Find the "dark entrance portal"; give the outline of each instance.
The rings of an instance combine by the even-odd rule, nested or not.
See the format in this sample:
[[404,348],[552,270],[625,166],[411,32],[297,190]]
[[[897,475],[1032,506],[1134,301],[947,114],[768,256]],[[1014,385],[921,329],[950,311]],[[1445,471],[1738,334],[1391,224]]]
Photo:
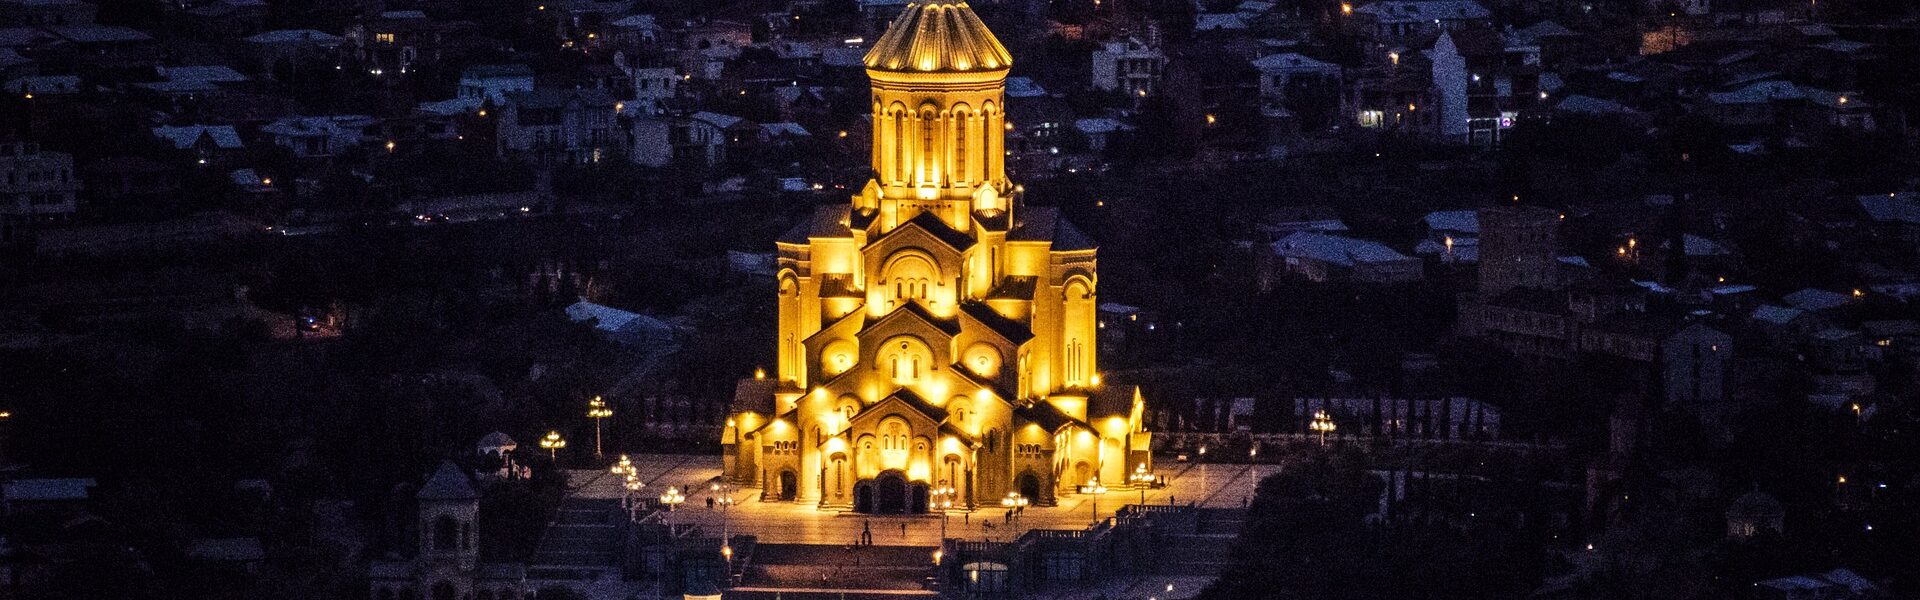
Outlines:
[[1031,471],[1024,472],[1017,478],[1016,485],[1020,494],[1031,502],[1038,502],[1040,495],[1040,487],[1038,479]]
[[875,491],[874,495],[873,512],[880,514],[899,514],[907,512],[908,506],[908,493],[906,480],[900,473],[891,471],[880,474],[874,481]]
[[797,476],[792,470],[782,470],[779,476],[779,498],[783,501],[792,501],[796,499],[797,495]]

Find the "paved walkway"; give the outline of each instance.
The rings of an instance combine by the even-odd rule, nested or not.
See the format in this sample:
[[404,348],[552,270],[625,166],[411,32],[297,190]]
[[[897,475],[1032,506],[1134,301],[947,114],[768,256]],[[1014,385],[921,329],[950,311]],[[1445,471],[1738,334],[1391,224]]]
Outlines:
[[[685,495],[688,500],[664,518],[674,523],[696,523],[716,536],[723,528],[734,534],[752,534],[765,544],[851,544],[859,540],[864,529],[871,529],[874,544],[933,547],[939,545],[943,519],[938,515],[882,516],[821,510],[809,504],[760,501],[758,488],[729,490],[736,503],[729,508],[707,508],[708,497],[718,497],[712,486],[721,473],[721,458],[716,455],[633,455],[632,459],[645,488],[638,494],[655,499],[672,486]],[[944,518],[947,536],[1007,542],[1032,528],[1079,529],[1112,515],[1123,505],[1142,502],[1139,489],[1114,489],[1099,498],[1078,494],[1060,497],[1058,507],[1028,507],[1022,517],[1010,521],[998,505],[981,507],[970,513],[956,509]],[[1167,463],[1156,473],[1168,477],[1168,486],[1144,492],[1146,503],[1195,503],[1211,507],[1239,507],[1251,495],[1260,478],[1279,471],[1280,465]],[[603,472],[597,476],[579,475],[587,479],[574,495],[583,498],[616,499],[626,494],[618,478]]]

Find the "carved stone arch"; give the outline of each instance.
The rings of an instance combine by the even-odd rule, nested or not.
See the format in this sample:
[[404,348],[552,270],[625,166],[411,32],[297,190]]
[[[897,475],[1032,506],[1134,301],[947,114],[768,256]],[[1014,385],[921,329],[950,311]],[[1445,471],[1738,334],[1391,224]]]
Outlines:
[[822,347],[819,358],[821,371],[828,377],[832,377],[851,369],[858,361],[858,344],[852,339],[838,339],[827,343]]
[[945,280],[946,275],[939,260],[931,253],[921,249],[909,247],[896,250],[882,262],[878,283],[882,286],[884,296],[889,304],[888,309],[914,299],[929,304],[935,299],[935,286]]
[[933,346],[917,336],[911,335],[900,335],[889,338],[881,344],[876,353],[875,368],[880,370],[897,385],[913,385],[925,380],[937,366]]
[[1092,278],[1083,273],[1076,272],[1068,275],[1062,286],[1063,299],[1071,299],[1074,293],[1074,289],[1077,285],[1086,291],[1081,293],[1081,298],[1089,298],[1093,296],[1096,290],[1095,285]]
[[840,395],[836,401],[834,407],[834,411],[840,414],[840,417],[850,424],[854,416],[856,416],[865,404],[860,397],[851,393]]

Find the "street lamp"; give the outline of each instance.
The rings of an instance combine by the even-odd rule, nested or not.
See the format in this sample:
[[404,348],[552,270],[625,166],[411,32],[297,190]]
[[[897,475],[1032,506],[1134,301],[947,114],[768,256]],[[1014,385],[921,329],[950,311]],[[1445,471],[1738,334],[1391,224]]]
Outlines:
[[623,486],[625,493],[623,500],[626,508],[629,512],[630,521],[636,519],[635,513],[638,507],[638,503],[633,496],[646,485],[638,479],[636,475],[632,474],[627,474],[624,479]]
[[595,427],[595,454],[596,458],[603,456],[602,447],[602,421],[614,414],[612,409],[608,408],[601,396],[596,395],[589,401],[586,415],[594,421]]
[[1100,496],[1107,492],[1106,488],[1096,480],[1089,480],[1088,484],[1082,490],[1091,496],[1092,514],[1093,518],[1098,521],[1099,510],[1098,509],[1098,501]]
[[1138,488],[1140,496],[1140,505],[1146,506],[1145,493],[1154,481],[1154,476],[1148,471],[1144,462],[1138,464],[1134,472],[1129,475],[1129,481]]
[[678,505],[684,502],[686,498],[684,494],[677,489],[677,487],[670,486],[669,490],[659,496],[660,502],[667,505],[670,513]]
[[1316,410],[1308,427],[1313,431],[1318,432],[1320,439],[1320,445],[1324,448],[1326,445],[1326,435],[1336,430],[1337,426],[1330,416],[1323,410]]
[[947,529],[949,518],[948,512],[953,506],[952,498],[956,492],[955,488],[944,485],[944,479],[941,486],[930,490],[933,500],[930,508],[938,509],[941,514],[941,539],[945,540],[947,536]]
[[550,454],[550,460],[557,460],[557,450],[566,447],[566,442],[557,430],[551,430],[538,442],[541,448],[549,450]]
[[1017,515],[1027,506],[1030,504],[1030,500],[1018,492],[1012,492],[1010,491],[1006,497],[1001,499],[1001,505]]
[[613,475],[631,478],[637,475],[637,470],[630,459],[629,455],[621,454],[617,463],[613,465],[609,468],[609,472]]

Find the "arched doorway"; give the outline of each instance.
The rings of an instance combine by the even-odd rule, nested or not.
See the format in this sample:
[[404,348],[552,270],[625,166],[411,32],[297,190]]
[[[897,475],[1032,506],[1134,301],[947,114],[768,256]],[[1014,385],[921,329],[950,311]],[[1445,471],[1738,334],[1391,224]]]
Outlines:
[[909,499],[907,482],[902,474],[896,471],[888,471],[880,474],[874,481],[873,490],[873,512],[879,514],[898,514],[907,512]]
[[1031,471],[1025,471],[1020,474],[1016,480],[1016,487],[1018,492],[1025,498],[1033,502],[1037,502],[1041,496],[1041,492],[1040,483],[1036,475]]
[[797,474],[791,470],[782,470],[779,475],[779,498],[783,501],[794,501],[797,496]]
[[874,513],[874,487],[871,481],[863,481],[856,484],[854,491],[854,511],[862,513]]

